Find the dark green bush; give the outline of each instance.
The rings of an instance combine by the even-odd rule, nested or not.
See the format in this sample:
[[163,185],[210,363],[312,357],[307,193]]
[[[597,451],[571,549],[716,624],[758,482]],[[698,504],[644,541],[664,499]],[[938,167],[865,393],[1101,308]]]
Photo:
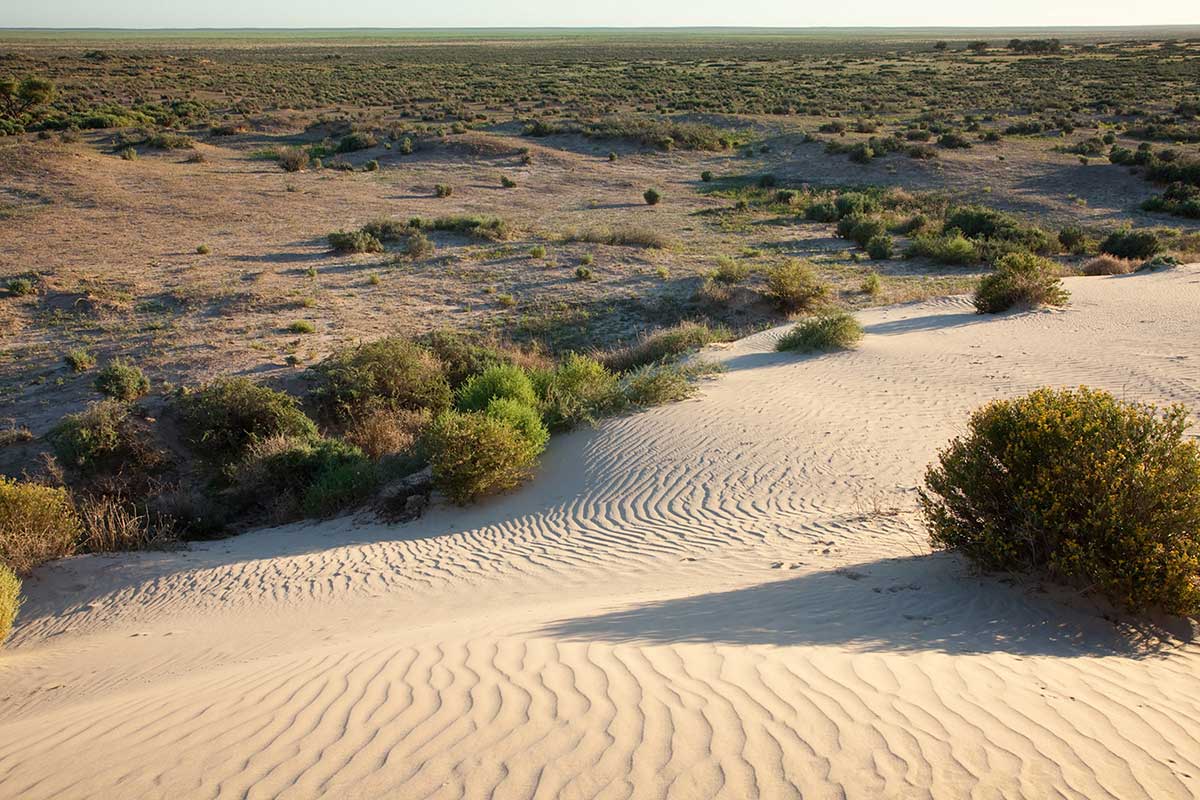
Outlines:
[[227,464],[237,461],[254,442],[277,436],[310,439],[317,438],[316,425],[301,411],[294,397],[258,384],[246,378],[237,377],[219,379],[194,390],[185,392],[175,401],[186,442],[203,458],[217,464]]
[[119,472],[152,467],[159,463],[161,456],[150,444],[145,433],[132,421],[127,404],[113,399],[106,399],[91,405],[84,411],[66,416],[47,436],[56,456],[63,465],[82,474],[92,476],[107,472]]
[[405,339],[391,337],[337,351],[311,369],[314,382],[312,395],[324,418],[344,422],[378,410],[394,411],[427,409],[436,413],[450,406],[451,393],[442,362],[428,349]]
[[331,466],[321,471],[305,492],[302,505],[303,514],[308,517],[329,517],[365,501],[374,493],[380,481],[379,468],[364,457]]
[[867,252],[871,259],[876,260],[884,260],[892,257],[893,253],[893,240],[886,233],[881,233],[870,238],[865,245]]
[[852,314],[842,311],[836,311],[804,320],[779,339],[776,346],[777,350],[804,353],[852,348],[860,341],[864,334],[863,329]]
[[31,279],[25,278],[13,278],[5,281],[5,288],[10,295],[15,296],[25,296],[34,294],[36,290],[35,284]]
[[973,301],[978,313],[1000,313],[1016,306],[1028,307],[1065,305],[1070,297],[1057,276],[1054,263],[1044,258],[1027,253],[1013,253],[1002,258],[997,264],[996,271],[984,277],[976,291]]
[[371,148],[378,145],[378,139],[372,134],[368,132],[353,132],[341,138],[338,144],[336,153],[349,153]]
[[619,381],[619,391],[624,402],[633,406],[647,407],[686,399],[696,392],[693,380],[695,372],[677,364],[657,363],[642,366],[624,375]]
[[111,361],[97,373],[94,385],[96,390],[102,394],[115,399],[128,402],[144,396],[150,390],[150,383],[140,368],[122,359],[118,358]]
[[1101,252],[1122,258],[1137,259],[1147,259],[1162,251],[1163,246],[1157,235],[1151,231],[1120,230],[1112,233],[1104,239],[1100,246]]
[[972,414],[967,434],[952,441],[928,470],[920,501],[934,546],[959,551],[984,569],[1046,573],[1055,579],[1099,593],[1132,610],[1158,605],[1170,613],[1192,614],[1200,610],[1200,448],[1185,436],[1188,415],[1181,405],[1162,410],[1118,400],[1106,392],[1083,388],[1076,390],[1041,389],[1019,399],[995,401]]
[[538,448],[511,424],[483,413],[466,413],[450,410],[436,416],[425,434],[423,448],[428,455],[436,487],[453,502],[464,504],[483,496],[512,489],[530,477],[537,462]]
[[662,197],[661,193],[653,187],[648,189],[642,194],[647,205],[656,205],[661,201]]
[[537,395],[529,374],[522,367],[509,363],[501,363],[488,366],[483,371],[469,377],[456,393],[455,406],[462,411],[484,411],[493,399],[501,398],[512,399],[530,407],[537,406]]

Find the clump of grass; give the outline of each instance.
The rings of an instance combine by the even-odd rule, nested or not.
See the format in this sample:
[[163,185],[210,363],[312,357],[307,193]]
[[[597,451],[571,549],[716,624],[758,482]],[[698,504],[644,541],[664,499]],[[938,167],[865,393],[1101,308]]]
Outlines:
[[1120,258],[1107,254],[1103,254],[1086,261],[1082,268],[1083,274],[1089,276],[1099,276],[1127,274],[1135,271],[1138,262],[1128,259]]
[[210,247],[202,244],[196,248],[196,253],[200,255],[207,255],[211,253]]
[[22,602],[21,593],[21,581],[11,569],[3,564],[0,564],[0,646],[4,643],[10,633]]
[[504,188],[514,188],[517,186],[517,182],[513,179],[507,176],[501,176],[501,186]]
[[1083,388],[1076,390],[1040,389],[1019,399],[995,401],[972,414],[966,435],[953,440],[926,474],[919,500],[934,547],[957,550],[983,569],[1040,574],[1101,594],[1134,611],[1156,605],[1169,613],[1185,615],[1200,611],[1200,445],[1187,437],[1188,415],[1183,405],[1162,409],[1117,400],[1110,393]]
[[14,296],[27,296],[36,293],[36,285],[31,279],[25,278],[10,278],[5,283],[5,288],[9,295]]
[[926,257],[943,264],[952,265],[967,265],[979,261],[980,255],[976,245],[970,240],[960,234],[950,235],[919,235],[914,237],[904,254],[906,258],[919,257]]
[[750,267],[744,263],[739,262],[727,256],[720,256],[717,260],[717,266],[710,276],[712,280],[723,285],[729,286],[738,284],[746,280],[750,273]]
[[593,277],[593,273],[590,268],[583,266],[578,266],[575,271],[575,278],[579,281],[590,281]]
[[0,562],[18,575],[28,575],[34,567],[47,561],[69,555],[73,552],[81,534],[80,522],[69,493],[64,489],[17,481],[0,475]]
[[722,330],[715,330],[700,322],[684,322],[674,326],[661,329],[645,335],[636,343],[609,353],[602,359],[606,367],[616,372],[625,372],[644,366],[670,360],[727,337],[728,333]]
[[976,291],[973,301],[978,313],[1000,313],[1015,306],[1034,307],[1046,305],[1053,306],[1065,305],[1069,297],[1056,273],[1054,264],[1047,259],[1028,253],[1012,253],[1000,259],[995,272],[984,277]]
[[660,191],[652,187],[646,190],[643,194],[643,197],[647,205],[656,205],[662,200],[662,195]]
[[564,241],[583,242],[616,246],[634,246],[652,249],[665,249],[671,246],[671,241],[661,232],[650,228],[633,226],[618,226],[610,228],[596,228],[584,230],[570,230],[563,235]]
[[64,353],[64,361],[74,372],[79,373],[86,371],[94,367],[97,363],[94,355],[82,348],[74,348]]
[[140,368],[123,359],[118,358],[111,361],[97,373],[94,385],[98,392],[108,397],[121,401],[130,402],[143,396],[149,392],[150,382]]
[[509,239],[512,234],[512,228],[506,220],[496,217],[472,216],[451,216],[436,218],[432,220],[415,219],[409,222],[413,228],[453,232],[484,240],[499,241]]
[[871,297],[876,297],[882,292],[882,281],[878,272],[872,271],[865,276],[860,290]]
[[542,371],[533,376],[544,416],[550,428],[556,430],[569,429],[578,425],[591,423],[618,404],[617,377],[596,359],[571,352],[563,362],[552,370]]
[[444,198],[450,197],[453,193],[453,187],[447,184],[436,184],[434,188],[435,197]]
[[789,313],[807,309],[827,296],[828,288],[819,278],[811,264],[797,259],[793,259],[772,268],[767,272],[766,289],[765,294],[776,302],[781,309]]
[[291,173],[302,171],[309,166],[310,158],[308,151],[302,148],[296,147],[280,150],[277,155],[277,161],[283,171]]
[[298,320],[291,323],[287,326],[288,333],[297,334],[311,334],[316,332],[316,325],[310,321],[304,320]]
[[779,339],[776,346],[777,350],[804,353],[850,349],[857,345],[864,335],[863,329],[853,315],[844,311],[836,311],[804,320]]
[[529,254],[532,259],[541,259],[546,257],[547,252],[544,245],[538,244],[530,248]]
[[431,240],[423,233],[419,230],[414,232],[407,238],[405,254],[412,260],[420,260],[431,257],[435,250],[435,247]]
[[696,390],[693,371],[675,364],[645,364],[622,376],[619,385],[620,395],[625,402],[632,406],[645,407],[680,401],[692,396]]
[[867,241],[865,247],[870,258],[874,260],[885,260],[891,258],[893,254],[894,248],[892,238],[886,234],[882,233],[874,236]]
[[384,251],[384,246],[379,239],[363,230],[349,232],[343,231],[338,231],[330,233],[327,238],[330,245],[336,252],[351,253],[379,253]]

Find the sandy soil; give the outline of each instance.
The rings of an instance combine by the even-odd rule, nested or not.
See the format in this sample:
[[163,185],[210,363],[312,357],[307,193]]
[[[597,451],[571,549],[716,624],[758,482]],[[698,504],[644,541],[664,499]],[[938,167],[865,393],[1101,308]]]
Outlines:
[[1181,401],[1200,412],[1200,264],[1164,273],[1067,280],[1074,299],[1069,309],[978,318],[963,297],[862,311],[868,334],[859,351],[804,358],[772,352],[775,329],[712,352],[729,368],[692,401],[621,418],[553,441],[539,478],[520,491],[467,510],[438,507],[420,521],[395,528],[352,518],[269,530],[173,552],[77,557],[47,566],[25,584],[30,600],[0,664],[0,796],[25,798],[148,797],[638,797],[987,797],[1168,798],[1200,795],[1200,652],[1184,622],[1130,624],[1091,601],[1034,583],[974,575],[954,556],[927,553],[913,498],[924,467],[979,403],[1044,385],[1094,384],[1142,401]]

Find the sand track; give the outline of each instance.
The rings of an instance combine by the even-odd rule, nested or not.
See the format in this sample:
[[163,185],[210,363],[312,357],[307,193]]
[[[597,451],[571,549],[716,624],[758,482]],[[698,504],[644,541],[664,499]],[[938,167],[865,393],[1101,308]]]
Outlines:
[[875,310],[860,315],[869,335],[857,352],[801,358],[773,353],[774,330],[709,354],[729,367],[695,400],[619,419],[554,441],[538,480],[519,492],[467,510],[439,508],[412,525],[393,527],[345,519],[260,532],[179,552],[74,558],[46,568],[26,584],[30,600],[0,665],[0,796],[7,797],[950,797],[1190,797],[1200,794],[1200,647],[1187,641],[1187,625],[1115,627],[1094,604],[1037,585],[972,576],[954,556],[926,554],[913,500],[924,467],[975,405],[1045,384],[1102,386],[1129,398],[1200,406],[1200,266],[1156,274],[1069,280],[1070,309],[979,318],[962,297]]

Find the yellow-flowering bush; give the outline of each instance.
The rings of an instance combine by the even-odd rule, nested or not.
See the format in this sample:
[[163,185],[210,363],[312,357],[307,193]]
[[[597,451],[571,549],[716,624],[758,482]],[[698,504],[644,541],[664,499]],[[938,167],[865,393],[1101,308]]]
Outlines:
[[1018,399],[991,402],[971,415],[968,434],[951,442],[927,472],[920,501],[934,547],[958,550],[983,568],[1008,571],[1045,571],[1050,577],[1099,593],[1132,610],[1156,605],[1173,614],[1200,612],[1200,445],[1183,437],[1188,425],[1186,409],[1177,405],[1166,409],[1120,401],[1108,393],[1083,387],[1077,390],[1040,389]]

